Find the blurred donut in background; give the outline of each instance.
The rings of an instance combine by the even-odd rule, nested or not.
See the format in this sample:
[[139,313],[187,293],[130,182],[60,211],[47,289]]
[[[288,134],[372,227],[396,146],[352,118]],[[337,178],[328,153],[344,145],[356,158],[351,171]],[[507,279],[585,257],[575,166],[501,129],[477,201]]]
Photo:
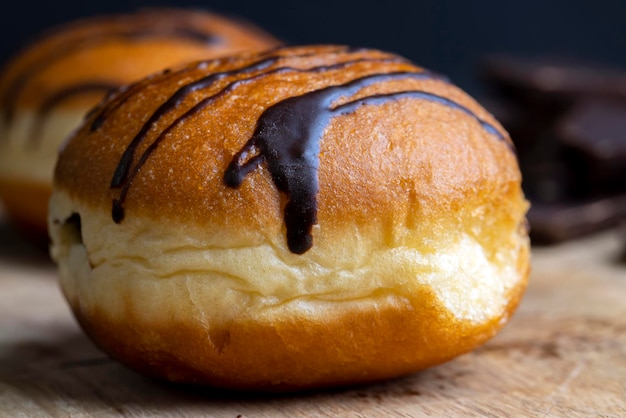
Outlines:
[[217,57],[248,50],[263,50],[280,44],[275,38],[250,24],[204,11],[177,9],[150,9],[127,14],[99,16],[75,21],[50,30],[24,48],[5,64],[0,80],[0,197],[9,216],[31,237],[39,241],[47,239],[46,218],[52,175],[59,147],[92,107],[106,95],[134,81],[153,73],[191,61]]

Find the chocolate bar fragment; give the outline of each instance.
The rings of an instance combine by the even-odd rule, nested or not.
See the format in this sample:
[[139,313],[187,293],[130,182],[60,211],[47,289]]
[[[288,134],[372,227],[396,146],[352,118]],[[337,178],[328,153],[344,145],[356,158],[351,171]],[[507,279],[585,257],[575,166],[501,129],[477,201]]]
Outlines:
[[[506,103],[507,113],[517,115],[512,127],[504,122],[506,127],[516,131],[518,126],[525,126],[525,135],[513,136],[518,143],[535,140],[537,136],[543,134],[557,123],[560,118],[581,100],[592,98],[612,98],[622,101],[626,100],[626,71],[593,63],[572,59],[548,57],[534,58],[500,55],[489,57],[484,60],[481,66],[482,79],[486,81],[487,87],[493,92],[500,103]],[[529,130],[535,133],[528,135]]]
[[531,237],[534,244],[552,244],[591,234],[598,231],[618,226],[622,219],[626,219],[626,193],[622,195],[591,200],[583,202],[577,201],[551,204],[534,203],[528,214],[528,219],[531,226]]
[[563,59],[532,59],[500,55],[488,58],[482,65],[482,75],[494,96],[484,103],[509,131],[516,146],[523,175],[525,193],[533,205],[528,215],[533,242],[548,244],[575,238],[617,226],[621,219],[626,219],[626,70]]
[[621,70],[595,63],[585,62],[578,60],[556,57],[524,58],[525,57],[500,55],[487,58],[482,65],[484,75],[492,87],[500,89],[504,96],[512,97],[517,101],[535,100],[541,104],[576,100],[583,96],[590,96],[613,97],[626,99],[626,72]]
[[585,176],[587,181],[596,191],[607,192],[618,191],[626,186],[626,100],[621,101],[606,99],[589,99],[580,102],[561,120],[557,129],[558,139],[566,149],[568,158],[574,158],[583,169],[581,174]]

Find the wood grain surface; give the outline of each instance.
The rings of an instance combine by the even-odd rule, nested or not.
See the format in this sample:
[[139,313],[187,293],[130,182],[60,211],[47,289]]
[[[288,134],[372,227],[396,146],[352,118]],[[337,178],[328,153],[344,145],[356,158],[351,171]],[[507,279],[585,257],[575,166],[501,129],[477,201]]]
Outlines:
[[398,417],[443,416],[626,417],[626,265],[619,260],[621,247],[616,234],[609,233],[555,247],[534,249],[534,264],[530,287],[517,314],[503,332],[480,349],[440,366],[403,378],[374,385],[288,395],[265,395],[224,392],[210,389],[166,384],[144,378],[110,360],[83,335],[74,321],[56,283],[55,269],[43,250],[32,247],[4,222],[0,221],[0,417],[53,417],[80,416],[175,417]]

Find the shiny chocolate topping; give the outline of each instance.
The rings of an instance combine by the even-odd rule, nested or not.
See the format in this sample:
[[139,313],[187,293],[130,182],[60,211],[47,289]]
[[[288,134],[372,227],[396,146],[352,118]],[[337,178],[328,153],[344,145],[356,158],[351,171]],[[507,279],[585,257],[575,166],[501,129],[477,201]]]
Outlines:
[[284,211],[284,219],[287,229],[287,241],[290,251],[297,254],[302,254],[311,248],[313,241],[311,231],[313,226],[317,221],[317,207],[318,177],[320,144],[325,129],[333,117],[351,113],[365,105],[379,105],[389,101],[407,98],[433,101],[463,112],[475,119],[490,133],[504,141],[504,136],[492,125],[482,120],[467,108],[444,97],[418,90],[373,95],[332,107],[332,102],[339,98],[352,95],[361,89],[372,84],[396,79],[423,78],[429,73],[398,72],[366,76],[341,85],[328,87],[284,100],[268,108],[260,117],[254,135],[233,158],[225,173],[224,180],[229,187],[238,188],[248,174],[253,171],[262,163],[266,163],[277,189],[286,194],[288,199]]
[[[359,62],[407,62],[402,58],[398,57],[376,58],[359,58],[331,65],[314,67],[307,69],[300,69],[289,67],[279,67],[267,70],[258,74],[238,79],[229,83],[217,93],[204,98],[183,114],[179,116],[167,127],[160,134],[146,149],[133,166],[133,162],[137,148],[146,138],[149,132],[162,117],[175,110],[190,93],[210,87],[214,83],[229,76],[245,75],[264,70],[277,62],[282,57],[276,56],[270,56],[242,68],[213,74],[199,79],[181,87],[153,113],[133,139],[124,152],[114,173],[111,183],[111,188],[121,188],[119,198],[114,200],[113,209],[113,218],[118,224],[124,217],[124,202],[134,179],[150,156],[170,131],[217,100],[241,85],[253,82],[261,78],[274,74],[321,72],[344,68]],[[92,125],[91,130],[98,129],[104,122],[104,118],[120,106],[122,102],[128,99],[129,95],[124,95],[110,107],[106,107],[93,119],[97,126]],[[439,77],[430,73],[425,72],[415,76],[422,78],[434,78]],[[304,54],[297,57],[305,57],[310,54]]]
[[[486,132],[509,144],[505,135],[496,127],[481,119],[468,108],[447,98],[419,90],[410,90],[371,95],[334,106],[334,102],[343,97],[348,98],[368,86],[389,81],[408,79],[432,79],[447,80],[427,71],[408,71],[370,74],[339,85],[330,86],[281,100],[265,110],[259,118],[253,135],[233,157],[224,174],[224,182],[228,187],[237,188],[242,184],[246,176],[262,164],[266,164],[276,188],[288,198],[284,211],[284,220],[287,231],[287,243],[291,252],[302,255],[313,246],[312,227],[317,221],[317,194],[319,190],[318,177],[320,145],[324,131],[334,117],[352,113],[363,106],[374,106],[401,99],[428,100],[464,113],[479,123]],[[113,200],[112,219],[119,224],[124,218],[124,203],[130,187],[141,168],[170,131],[192,116],[243,84],[253,82],[268,75],[295,72],[322,72],[350,66],[358,62],[406,62],[398,57],[374,58],[359,58],[335,64],[303,69],[288,67],[267,68],[278,62],[278,57],[268,57],[240,69],[210,75],[182,87],[157,109],[132,140],[122,156],[111,181],[111,188],[120,188],[119,198]],[[218,92],[203,98],[161,131],[140,156],[135,158],[136,150],[159,119],[179,106],[183,99],[193,92],[206,88],[220,79],[237,75],[245,75],[227,84]]]

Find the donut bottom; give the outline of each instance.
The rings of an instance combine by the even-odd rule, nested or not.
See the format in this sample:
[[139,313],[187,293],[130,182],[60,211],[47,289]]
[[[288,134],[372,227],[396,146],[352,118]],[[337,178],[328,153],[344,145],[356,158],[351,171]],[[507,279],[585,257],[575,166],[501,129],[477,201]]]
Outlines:
[[[378,273],[368,273],[357,278],[362,288],[340,284],[341,273],[324,292],[298,294],[290,290],[279,299],[263,287],[283,271],[269,272],[270,264],[261,266],[260,257],[270,258],[261,247],[220,249],[184,235],[185,241],[176,243],[183,253],[172,252],[165,243],[167,239],[176,240],[174,227],[149,225],[138,219],[123,226],[104,221],[108,215],[99,209],[76,202],[65,193],[58,193],[52,198],[50,224],[53,258],[59,263],[61,286],[76,318],[88,336],[105,352],[128,367],[153,378],[240,390],[289,391],[367,383],[409,374],[444,362],[478,347],[505,325],[517,306],[526,287],[529,271],[529,249],[527,237],[511,234],[519,240],[501,253],[508,268],[482,278],[486,271],[461,269],[451,274],[459,288],[443,294],[445,276],[427,282],[400,264],[394,267],[395,275],[370,277]],[[241,251],[236,263],[250,265],[248,278],[219,272],[220,266],[205,263],[215,250],[222,255],[215,260],[226,263],[223,254]],[[430,255],[440,262],[441,274],[450,266],[448,257],[477,258],[481,253],[461,242],[453,254]],[[469,280],[468,273],[480,276],[486,287],[458,290]],[[450,308],[458,303],[469,308],[465,314]],[[472,300],[472,293],[482,293],[482,305]],[[285,260],[278,256],[274,264],[282,266]],[[290,284],[298,288],[306,277]],[[313,279],[310,285],[322,286]],[[277,285],[289,286],[280,279]]]
[[448,361],[477,347],[492,337],[507,322],[508,316],[518,304],[523,287],[519,285],[504,314],[480,325],[456,320],[428,302],[433,300],[426,295],[402,301],[383,295],[353,304],[346,302],[321,307],[314,317],[281,317],[233,321],[227,325],[210,331],[196,324],[179,322],[150,323],[139,321],[135,318],[111,318],[103,312],[74,310],[78,322],[95,343],[113,358],[144,375],[168,381],[208,385],[227,389],[266,391],[289,391],[369,383],[405,375]]

